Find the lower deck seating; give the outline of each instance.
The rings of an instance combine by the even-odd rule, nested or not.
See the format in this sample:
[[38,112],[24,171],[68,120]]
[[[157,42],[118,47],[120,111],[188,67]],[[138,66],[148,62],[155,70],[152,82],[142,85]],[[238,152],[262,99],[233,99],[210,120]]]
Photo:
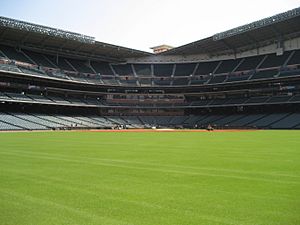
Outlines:
[[15,126],[11,124],[7,123],[3,121],[0,121],[0,130],[6,131],[13,130],[22,130],[22,128],[20,127]]
[[12,114],[1,112],[0,115],[0,121],[8,123],[16,127],[19,127],[25,130],[42,130],[49,129],[47,126],[34,122],[31,121],[26,118],[22,118],[18,117],[18,113]]
[[14,113],[14,115],[21,119],[25,120],[38,124],[42,125],[48,128],[48,129],[53,128],[58,128],[63,127],[63,125],[41,118],[38,117],[33,115],[22,113]]
[[210,116],[203,118],[197,121],[197,127],[202,128],[207,127],[209,124],[212,125],[214,124],[214,122],[224,117],[223,115],[210,115]]
[[225,117],[218,120],[214,122],[214,124],[220,127],[226,127],[234,121],[235,121],[241,118],[242,117],[244,117],[244,115],[227,115],[229,116],[225,116]]
[[265,70],[257,71],[251,78],[251,80],[258,79],[265,79],[272,78],[278,74],[280,72],[276,69],[271,69],[269,70]]
[[125,121],[126,121],[126,125],[127,124],[134,128],[143,128],[144,125],[140,119],[136,116],[124,116],[120,117]]
[[264,117],[265,116],[267,115],[263,114],[253,114],[251,115],[252,114],[244,116],[239,119],[234,121],[231,123],[230,124],[231,127],[255,127],[252,125],[248,125],[251,123]]
[[278,122],[284,118],[289,114],[287,113],[274,113],[261,118],[247,125],[259,128],[271,128],[272,124]]
[[300,113],[296,113],[289,115],[283,119],[271,125],[271,128],[289,129],[296,127],[298,125],[300,125]]
[[91,115],[87,116],[81,115],[57,115],[24,113],[18,112],[12,113],[0,112],[0,130],[28,130],[73,129],[94,129],[113,128],[117,126],[124,125],[128,128],[134,128],[167,127],[205,128],[210,124],[211,125],[217,128],[247,128],[280,129],[300,129],[300,113],[292,113],[252,114],[228,114],[220,115],[212,114],[181,116],[107,116]]

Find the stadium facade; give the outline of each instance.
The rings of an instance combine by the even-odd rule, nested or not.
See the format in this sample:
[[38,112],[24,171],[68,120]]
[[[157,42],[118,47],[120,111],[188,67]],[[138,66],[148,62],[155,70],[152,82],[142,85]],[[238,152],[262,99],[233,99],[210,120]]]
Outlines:
[[210,37],[156,54],[122,47],[96,41],[95,38],[71,32],[29,23],[0,16],[0,130],[84,129],[89,128],[109,128],[126,125],[127,128],[157,127],[192,128],[203,128],[209,125],[221,128],[300,129],[300,7],[292,10],[214,35]]

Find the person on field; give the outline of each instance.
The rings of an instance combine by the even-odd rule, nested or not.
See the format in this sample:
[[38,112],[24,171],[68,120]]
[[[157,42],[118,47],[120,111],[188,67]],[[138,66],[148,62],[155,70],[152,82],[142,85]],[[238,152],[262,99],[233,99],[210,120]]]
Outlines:
[[208,131],[213,131],[215,129],[209,124],[208,123],[207,130]]

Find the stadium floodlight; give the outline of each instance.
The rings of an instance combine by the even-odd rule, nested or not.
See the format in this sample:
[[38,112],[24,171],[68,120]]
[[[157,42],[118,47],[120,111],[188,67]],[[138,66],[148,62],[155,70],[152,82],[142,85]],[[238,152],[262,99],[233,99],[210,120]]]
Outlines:
[[27,31],[29,32],[33,32],[60,38],[68,39],[85,43],[91,43],[91,44],[95,43],[95,38],[93,37],[77,33],[67,31],[59,29],[49,27],[35,24],[17,20],[0,16],[0,26],[5,27]]
[[218,33],[213,36],[213,40],[216,41],[224,39],[233,36],[249,31],[264,27],[270,25],[283,21],[293,18],[297,16],[300,16],[300,7],[293,9],[273,16],[241,26],[229,30],[224,32]]

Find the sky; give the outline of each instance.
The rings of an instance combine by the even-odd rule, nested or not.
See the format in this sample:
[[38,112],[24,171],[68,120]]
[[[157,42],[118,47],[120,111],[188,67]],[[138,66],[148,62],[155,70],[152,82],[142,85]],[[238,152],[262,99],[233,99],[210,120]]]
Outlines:
[[189,0],[50,0],[0,0],[0,16],[8,17],[75,32],[95,37],[97,41],[118,45],[145,51],[152,51],[148,48],[162,44],[167,44],[176,47],[211,36],[217,33],[295,8],[300,6],[300,0]]

